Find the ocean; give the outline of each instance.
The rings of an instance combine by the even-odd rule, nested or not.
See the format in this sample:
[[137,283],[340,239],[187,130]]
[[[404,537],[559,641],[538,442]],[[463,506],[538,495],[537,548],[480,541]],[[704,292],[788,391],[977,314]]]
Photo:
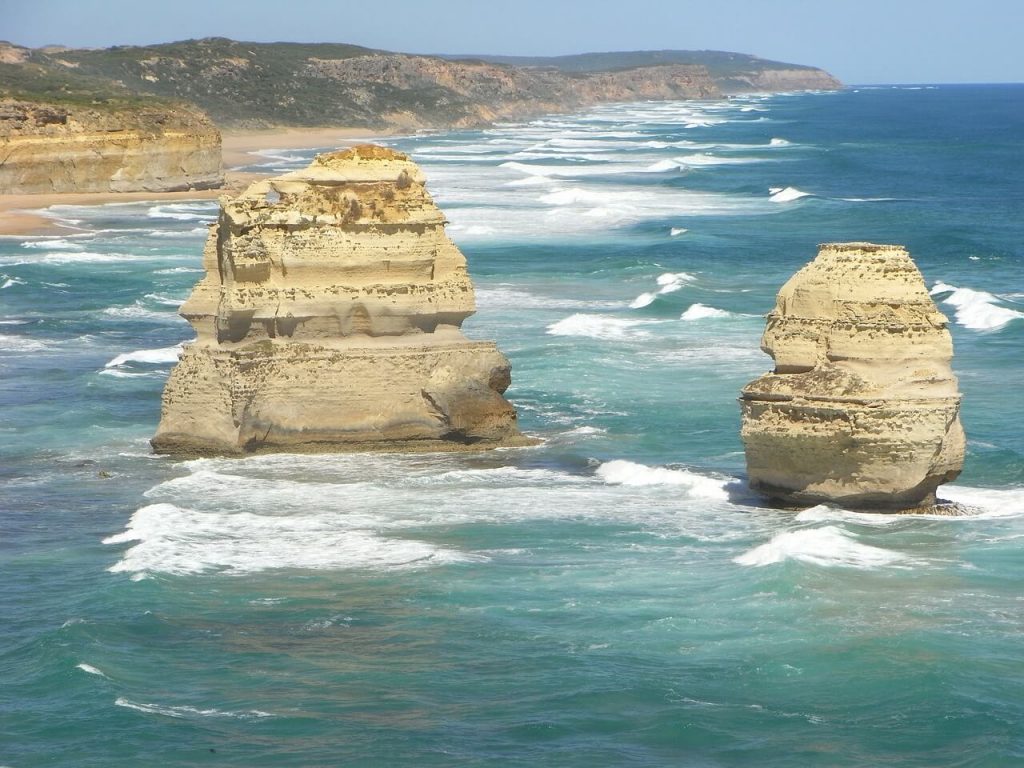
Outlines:
[[[509,397],[540,446],[463,455],[285,455],[180,461],[150,454],[163,383],[191,329],[175,312],[201,273],[200,254],[215,202],[156,202],[48,209],[67,233],[0,241],[0,767],[113,766],[1024,766],[1024,185],[1024,86],[850,87],[844,91],[616,105],[478,130],[388,138],[422,165],[477,286],[478,313],[464,327],[470,338],[495,339],[514,365]],[[963,475],[939,494],[978,509],[962,518],[860,514],[824,505],[798,512],[769,509],[746,490],[737,398],[741,386],[772,367],[758,341],[777,289],[826,242],[849,240],[906,244],[951,324],[969,448]],[[266,149],[250,168],[282,171],[306,165],[315,152]]]

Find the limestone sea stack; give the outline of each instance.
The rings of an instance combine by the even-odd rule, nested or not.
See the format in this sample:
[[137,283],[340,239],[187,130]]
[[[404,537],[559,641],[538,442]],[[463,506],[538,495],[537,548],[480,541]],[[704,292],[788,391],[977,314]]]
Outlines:
[[220,216],[208,239],[204,254],[205,275],[180,310],[198,334],[172,371],[164,391],[161,421],[151,444],[157,452],[181,455],[239,454],[253,451],[448,450],[528,444],[517,428],[515,409],[501,396],[510,383],[510,365],[492,341],[468,341],[459,328],[476,307],[464,256],[444,232],[446,221],[428,193],[420,169],[404,154],[382,147],[366,145],[317,157],[307,168],[253,184],[236,199],[222,198]]
[[960,395],[951,367],[952,342],[946,319],[929,296],[922,276],[903,246],[862,243],[822,244],[816,258],[796,273],[780,290],[775,308],[768,316],[761,348],[775,359],[775,369],[742,389],[742,433],[751,488],[787,505],[804,505],[831,502],[850,508],[907,509],[934,504],[936,487],[955,478],[962,468],[965,440],[959,419]]

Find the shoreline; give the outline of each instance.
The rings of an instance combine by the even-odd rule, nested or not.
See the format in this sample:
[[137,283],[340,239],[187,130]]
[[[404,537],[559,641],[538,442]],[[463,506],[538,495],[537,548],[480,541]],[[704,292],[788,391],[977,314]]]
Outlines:
[[224,185],[214,189],[167,192],[84,192],[17,194],[0,194],[0,236],[23,237],[66,234],[69,229],[43,213],[44,209],[58,205],[74,205],[91,206],[115,203],[151,201],[214,200],[225,194],[236,194],[257,179],[270,175],[266,173],[237,171],[233,168],[259,163],[259,156],[252,154],[261,150],[279,149],[283,150],[340,147],[398,133],[385,131],[341,127],[337,128],[275,128],[251,131],[222,130],[222,163],[225,179]]

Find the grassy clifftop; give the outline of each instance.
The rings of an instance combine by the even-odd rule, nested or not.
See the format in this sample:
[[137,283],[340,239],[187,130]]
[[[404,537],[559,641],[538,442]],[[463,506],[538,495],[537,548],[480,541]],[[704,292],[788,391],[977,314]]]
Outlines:
[[[350,125],[370,128],[472,125],[520,115],[577,108],[604,101],[626,101],[631,99],[713,97],[724,91],[757,90],[767,82],[773,87],[827,87],[839,84],[814,68],[768,61],[745,55],[711,51],[644,51],[588,54],[549,58],[412,56],[344,44],[248,43],[218,37],[147,46],[121,46],[105,49],[27,49],[0,43],[0,95],[26,100],[74,102],[100,107],[139,103],[193,103],[224,126],[292,125],[297,126]],[[759,74],[775,72],[771,81],[758,82]]]

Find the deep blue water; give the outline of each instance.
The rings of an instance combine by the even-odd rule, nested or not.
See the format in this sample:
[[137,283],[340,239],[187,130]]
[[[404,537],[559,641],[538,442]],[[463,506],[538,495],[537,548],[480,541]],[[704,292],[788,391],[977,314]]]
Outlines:
[[[513,362],[512,398],[525,430],[546,440],[541,447],[465,456],[267,456],[243,460],[172,461],[149,454],[163,381],[190,329],[174,312],[196,280],[212,202],[51,208],[68,229],[60,236],[0,241],[0,766],[626,765],[635,766],[1024,766],[1024,272],[1024,86],[926,86],[691,102],[618,105],[493,129],[390,139],[422,164],[475,278],[479,311],[465,326],[470,337],[495,338]],[[863,240],[906,244],[951,322],[969,446],[964,474],[942,494],[983,510],[973,518],[900,518],[819,507],[799,513],[767,509],[744,491],[737,396],[741,386],[770,367],[757,342],[776,289],[826,241]],[[253,165],[282,170],[304,165],[313,153],[269,149]]]

